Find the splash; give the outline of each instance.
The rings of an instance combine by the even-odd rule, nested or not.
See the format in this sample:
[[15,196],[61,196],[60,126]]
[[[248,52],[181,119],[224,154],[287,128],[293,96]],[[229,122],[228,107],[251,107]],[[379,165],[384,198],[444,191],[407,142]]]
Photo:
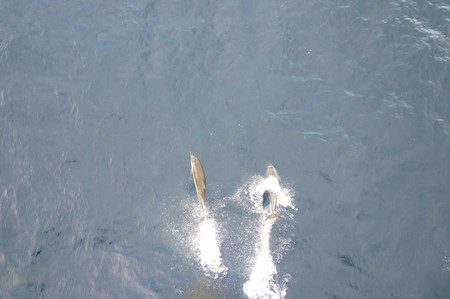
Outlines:
[[293,203],[293,198],[292,191],[286,188],[281,187],[278,180],[275,177],[271,176],[263,179],[260,177],[255,177],[256,183],[255,181],[250,191],[251,198],[257,208],[261,208],[261,203],[262,195],[267,189],[277,194],[277,203],[278,207],[290,208],[295,211],[297,210]]
[[256,252],[258,252],[255,262],[250,275],[250,279],[244,284],[243,289],[246,295],[250,298],[284,298],[287,289],[286,282],[282,283],[277,283],[276,279],[277,273],[277,269],[270,251],[270,234],[274,221],[266,221],[263,226],[260,232],[260,243],[257,245]]
[[244,293],[250,298],[284,298],[286,294],[289,275],[279,275],[272,254],[273,253],[280,257],[287,248],[287,245],[279,248],[270,249],[270,242],[272,227],[277,220],[271,220],[265,221],[268,211],[262,207],[262,195],[264,191],[269,190],[277,194],[278,202],[278,210],[284,219],[292,218],[291,210],[297,210],[293,203],[293,195],[291,190],[281,187],[278,180],[274,177],[264,178],[256,175],[249,184],[243,186],[238,192],[237,196],[244,200],[243,196],[248,195],[253,205],[252,212],[261,214],[255,225],[259,235],[259,240],[255,246],[255,258],[251,267],[249,280],[244,284],[243,289]]
[[[203,213],[196,198],[192,197],[180,198],[176,213],[179,214],[177,218],[170,222],[169,229],[176,238],[180,247],[187,254],[189,259],[193,258],[198,261],[205,275],[214,279],[225,276],[227,272],[227,267],[223,265],[220,249],[223,237],[220,235],[221,228],[217,223],[215,219],[209,217],[205,220],[199,222]],[[215,213],[209,213],[210,216]]]
[[450,273],[450,256],[446,254],[444,257],[444,263],[443,270],[445,271],[449,271]]
[[197,236],[195,240],[195,248],[197,255],[199,259],[205,275],[216,279],[222,274],[226,275],[227,268],[223,265],[221,257],[220,248],[220,241],[217,236],[216,223],[214,219],[208,219],[200,222]]

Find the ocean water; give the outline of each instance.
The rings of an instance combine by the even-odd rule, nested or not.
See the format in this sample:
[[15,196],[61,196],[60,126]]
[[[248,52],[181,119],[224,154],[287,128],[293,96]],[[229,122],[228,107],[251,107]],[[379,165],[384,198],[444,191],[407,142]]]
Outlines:
[[[0,298],[450,298],[450,4],[446,1],[393,0],[369,1],[151,1],[129,0],[106,1],[4,0],[0,4]],[[206,172],[208,221],[199,222],[200,210],[190,172],[189,151],[198,156]],[[269,188],[278,195],[278,219],[264,221],[268,211],[262,205],[263,192]],[[268,163],[274,164],[281,178],[280,182],[263,178]]]

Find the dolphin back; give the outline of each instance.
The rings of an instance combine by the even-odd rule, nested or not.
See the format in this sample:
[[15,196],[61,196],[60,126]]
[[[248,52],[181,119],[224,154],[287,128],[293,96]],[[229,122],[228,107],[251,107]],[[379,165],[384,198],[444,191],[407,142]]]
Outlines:
[[[271,190],[266,190],[263,195],[263,206],[267,205],[268,201],[270,204],[270,210],[271,214],[265,218],[267,219],[265,220],[274,219],[281,218],[281,217],[277,212],[276,214],[277,202],[277,194]],[[266,178],[273,177],[275,177],[280,182],[280,178],[275,168],[272,164],[269,164],[266,169]]]
[[277,205],[277,194],[271,191],[267,190],[268,195],[270,203],[270,206],[272,213],[275,213]]
[[206,182],[203,166],[202,165],[198,158],[191,154],[191,173],[193,177],[198,197],[202,205],[204,205],[205,196]]

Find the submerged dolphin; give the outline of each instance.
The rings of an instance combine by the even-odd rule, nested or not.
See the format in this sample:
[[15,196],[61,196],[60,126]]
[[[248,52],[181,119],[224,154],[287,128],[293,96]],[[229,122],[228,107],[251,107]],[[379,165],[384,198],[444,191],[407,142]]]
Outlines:
[[190,175],[193,177],[196,189],[197,194],[202,210],[202,215],[203,215],[200,221],[200,222],[208,218],[206,216],[205,197],[206,181],[204,171],[201,163],[198,159],[198,158],[193,155],[191,151],[190,153],[190,157],[191,165]]
[[[271,215],[267,216],[265,220],[280,218],[281,217],[277,212],[276,214],[277,198],[277,194],[274,192],[270,190],[266,190],[263,195],[263,200],[265,195],[266,196],[268,197],[270,202],[270,211]],[[272,164],[267,165],[266,174],[266,178],[273,177],[279,182],[280,178],[275,168]]]

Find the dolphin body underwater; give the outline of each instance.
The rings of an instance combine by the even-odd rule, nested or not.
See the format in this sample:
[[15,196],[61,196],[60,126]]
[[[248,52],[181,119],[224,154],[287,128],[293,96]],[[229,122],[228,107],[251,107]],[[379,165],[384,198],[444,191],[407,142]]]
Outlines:
[[[265,221],[269,220],[270,219],[274,219],[281,218],[281,217],[277,212],[276,214],[277,198],[277,194],[274,192],[270,190],[266,190],[263,195],[263,204],[264,206],[264,201],[267,197],[268,198],[270,203],[270,215],[266,217]],[[266,174],[266,179],[272,177],[274,177],[279,183],[280,179],[280,178],[275,168],[272,164],[267,165]]]
[[191,167],[190,174],[192,177],[194,181],[197,194],[202,210],[202,216],[200,220],[200,222],[205,221],[203,220],[209,219],[208,218],[206,214],[205,197],[206,181],[205,177],[204,170],[201,163],[198,159],[198,158],[193,155],[190,151],[190,155]]

